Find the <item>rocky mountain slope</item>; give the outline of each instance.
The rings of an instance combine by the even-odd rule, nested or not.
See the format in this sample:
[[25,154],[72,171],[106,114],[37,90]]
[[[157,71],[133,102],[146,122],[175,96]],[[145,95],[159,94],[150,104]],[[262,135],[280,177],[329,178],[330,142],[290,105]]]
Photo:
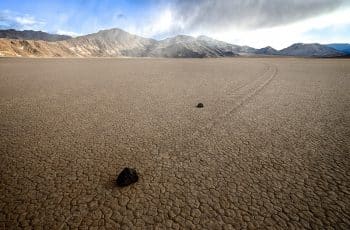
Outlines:
[[298,43],[290,46],[278,52],[279,55],[290,56],[314,57],[329,57],[344,56],[344,53],[343,53],[332,48],[324,45],[318,44],[317,43],[311,44]]
[[265,47],[260,49],[258,49],[253,53],[257,54],[264,55],[279,55],[279,51],[275,49],[270,46]]
[[72,51],[78,56],[109,56],[111,57],[116,56],[120,56],[143,57],[148,56],[149,49],[154,46],[157,42],[156,40],[152,39],[145,38],[135,35],[129,33],[119,29],[111,29],[109,30],[103,30],[96,33],[78,37],[73,39],[68,40],[64,42],[65,46]]
[[74,52],[67,47],[66,43],[60,42],[35,41],[33,40],[24,40],[6,39],[0,38],[0,56],[6,56],[29,57],[73,57],[78,56]]
[[327,46],[337,50],[339,51],[347,54],[350,55],[350,44],[346,43],[335,43],[333,44],[327,44]]
[[[258,50],[248,46],[239,46],[216,40],[205,36],[193,37],[184,35],[180,35],[162,40],[156,40],[134,35],[120,29],[111,29],[109,30],[102,30],[96,33],[78,37],[66,39],[62,41],[49,41],[34,39],[34,35],[29,39],[20,38],[16,39],[0,38],[0,56],[46,57],[168,57],[172,58],[185,57],[195,58],[212,57],[230,57],[240,55],[277,55],[292,56],[315,57],[328,57],[343,56],[345,54],[330,47],[318,44],[306,44],[298,43],[280,51],[276,50],[271,47],[266,47]],[[36,38],[40,37],[37,33]]]
[[50,34],[45,32],[29,30],[19,31],[12,29],[8,29],[10,30],[0,30],[0,38],[15,39],[30,40],[34,40],[53,41],[61,41],[66,40],[72,38],[72,37],[66,35]]
[[149,53],[149,56],[158,57],[218,57],[237,56],[237,54],[234,50],[234,46],[230,44],[212,39],[207,37],[202,36],[195,38],[190,36],[182,35],[178,35],[178,36],[162,40],[154,44],[152,48]]

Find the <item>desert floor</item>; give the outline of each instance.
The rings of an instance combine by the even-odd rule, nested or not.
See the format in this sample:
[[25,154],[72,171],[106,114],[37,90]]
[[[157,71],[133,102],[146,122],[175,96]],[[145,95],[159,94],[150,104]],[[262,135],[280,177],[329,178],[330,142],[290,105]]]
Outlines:
[[[330,59],[254,58],[198,59],[46,59],[0,58],[0,228],[8,229],[23,228],[66,229],[70,228],[145,229],[161,228],[188,229],[238,229],[245,228],[308,229],[313,228],[350,229],[350,59]],[[140,180],[129,187],[121,188],[115,186],[115,178],[124,167],[133,167],[139,172]],[[195,108],[198,102],[205,104],[203,109]]]

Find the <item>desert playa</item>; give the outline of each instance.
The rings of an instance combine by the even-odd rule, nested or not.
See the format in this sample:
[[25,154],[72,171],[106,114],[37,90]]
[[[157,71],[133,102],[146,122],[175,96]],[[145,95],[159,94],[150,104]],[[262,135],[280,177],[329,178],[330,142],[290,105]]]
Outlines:
[[[155,229],[350,229],[350,59],[263,58],[240,58],[187,59],[119,58],[83,59],[0,58],[0,229]],[[115,186],[116,176],[125,167],[135,168],[140,176],[138,182],[123,188]],[[203,108],[196,108],[197,103],[203,103]]]

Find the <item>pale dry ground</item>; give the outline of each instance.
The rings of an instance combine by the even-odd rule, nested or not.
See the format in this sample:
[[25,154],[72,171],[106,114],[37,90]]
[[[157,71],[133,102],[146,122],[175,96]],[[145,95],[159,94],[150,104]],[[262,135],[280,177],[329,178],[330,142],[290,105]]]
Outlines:
[[[18,59],[2,58],[0,65],[0,227],[8,229],[24,228],[65,229],[69,228],[146,229],[160,228],[189,229],[239,229],[243,228],[310,229],[350,229],[350,60],[271,58],[179,59]],[[117,174],[126,166],[136,168],[140,176],[140,181],[127,188],[118,188],[114,185]],[[204,109],[194,108],[199,101],[204,103]]]

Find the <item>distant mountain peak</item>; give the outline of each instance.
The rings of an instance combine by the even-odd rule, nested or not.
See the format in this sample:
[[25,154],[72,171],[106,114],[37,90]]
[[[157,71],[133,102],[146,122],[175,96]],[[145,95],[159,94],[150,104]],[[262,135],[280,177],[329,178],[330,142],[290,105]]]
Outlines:
[[9,30],[0,30],[0,38],[16,39],[29,40],[35,40],[54,41],[61,41],[70,39],[73,37],[66,35],[50,34],[42,31],[26,30],[20,31],[12,29],[7,29]]
[[116,33],[114,32],[121,33],[125,33],[129,34],[130,33],[119,28],[112,28],[110,29],[106,29],[100,30],[96,33]]
[[201,35],[197,37],[198,40],[211,41],[216,40],[212,38],[205,35]]
[[350,44],[348,43],[335,43],[331,44],[325,45],[331,48],[335,49],[340,52],[342,52],[348,55],[350,55]]
[[169,39],[182,40],[186,41],[191,40],[195,40],[195,38],[191,36],[187,35],[179,34],[181,35],[176,35],[176,36]]
[[314,57],[331,57],[342,56],[345,54],[330,47],[325,46],[318,43],[308,43],[310,44],[302,43],[296,43],[280,51],[280,55],[293,56]]
[[279,53],[280,52],[270,46],[266,46],[266,47],[259,49],[255,51],[255,54],[266,55],[278,55]]

